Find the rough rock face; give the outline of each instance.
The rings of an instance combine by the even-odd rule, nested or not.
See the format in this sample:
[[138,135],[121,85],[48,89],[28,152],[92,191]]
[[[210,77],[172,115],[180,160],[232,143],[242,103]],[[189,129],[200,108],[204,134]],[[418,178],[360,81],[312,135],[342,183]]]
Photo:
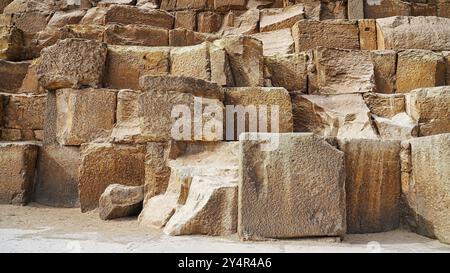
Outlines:
[[378,49],[422,49],[439,51],[448,50],[450,49],[450,34],[448,31],[450,24],[450,18],[431,17],[398,17],[392,17],[380,19],[377,19],[377,33]]
[[398,53],[398,60],[396,78],[397,92],[402,93],[410,92],[412,90],[424,87],[428,87],[441,86],[445,85],[446,71],[446,65],[442,54],[433,52],[428,50],[406,50]]
[[403,188],[403,194],[405,199],[406,209],[406,216],[409,216],[409,226],[416,232],[425,236],[438,239],[444,243],[450,244],[450,220],[448,211],[450,200],[448,194],[450,187],[449,175],[450,175],[448,166],[450,162],[450,134],[442,134],[440,135],[414,139],[409,141],[409,145],[405,145],[407,150],[402,162],[404,171],[402,174]]
[[[344,154],[320,138],[311,134],[284,134],[278,135],[249,133],[241,136],[240,141],[240,160],[238,234],[243,239],[287,238],[325,236],[341,236],[346,233],[345,198],[345,181]],[[264,143],[277,141],[278,147],[271,151],[264,151]]]
[[285,8],[275,9],[263,9],[260,16],[260,28],[261,32],[265,32],[287,28],[291,28],[296,22],[304,18],[304,9],[303,5],[292,5],[294,6],[289,6]]
[[292,34],[294,39],[296,52],[299,52],[312,49],[319,46],[324,46],[332,45],[336,48],[351,49],[359,49],[359,31],[356,22],[340,20],[317,21],[313,20],[301,20],[292,27]]
[[259,40],[263,43],[263,52],[264,56],[271,56],[281,54],[287,54],[294,53],[295,49],[294,48],[294,41],[291,35],[291,31],[288,27],[288,29],[284,29],[267,32],[263,32],[251,35],[253,37]]
[[15,93],[19,90],[28,71],[29,63],[27,62],[13,62],[2,60],[0,58],[0,78],[2,79],[0,82],[0,92]]
[[103,72],[107,53],[107,49],[106,45],[92,40],[71,39],[67,39],[58,42],[58,43],[43,50],[41,55],[41,59],[37,67],[37,72],[40,83],[44,88],[52,90],[64,88],[78,88],[86,86],[93,87],[100,87],[103,79]]
[[21,30],[16,27],[12,26],[0,26],[0,59],[15,60],[20,60],[22,56],[23,44],[23,34]]
[[40,148],[37,169],[38,179],[35,186],[34,201],[45,205],[59,207],[79,207],[78,176],[78,170],[81,160],[79,147],[71,147],[55,145],[45,145]]
[[63,145],[80,145],[96,139],[97,138],[106,136],[112,130],[115,121],[116,95],[115,91],[107,89],[88,89],[79,90],[73,89],[62,89],[57,91],[56,96],[57,120],[57,138],[59,143]]
[[35,167],[37,156],[38,146],[34,144],[25,142],[11,143],[5,142],[7,143],[0,143],[0,203],[5,204],[25,205],[30,201],[33,187],[33,183],[35,175]]
[[114,24],[108,26],[105,31],[104,40],[107,44],[118,45],[150,46],[169,46],[169,31],[165,29],[142,25],[126,25]]
[[107,187],[105,191],[101,196],[99,202],[99,215],[102,220],[108,220],[130,216],[137,215],[140,211],[142,207],[142,202],[144,197],[143,188],[142,186],[127,186],[116,184],[112,184]]
[[142,25],[162,28],[169,29],[173,28],[174,21],[174,17],[169,13],[164,11],[156,10],[138,9],[140,8],[124,5],[113,5],[106,11],[105,16],[105,23],[109,24],[111,23],[128,24],[131,22],[138,25]]
[[309,93],[328,94],[351,93],[360,93],[369,92],[374,89],[374,66],[367,51],[357,51],[337,49],[319,48],[314,51],[316,75],[315,77],[315,81],[316,88],[312,88]]
[[304,53],[295,53],[297,54],[277,55],[264,58],[265,72],[265,80],[270,79],[270,85],[276,87],[282,87],[286,88],[290,92],[297,92],[306,93],[307,85],[307,62],[308,56]]
[[141,186],[144,182],[145,166],[144,168],[145,152],[143,148],[123,145],[114,145],[107,143],[93,143],[91,144],[83,145],[81,149],[81,154],[82,160],[79,169],[79,185],[80,203],[82,212],[90,211],[98,207],[99,198],[108,186],[112,184],[119,184],[127,186]]
[[346,181],[347,229],[347,233],[361,233],[382,232],[392,230],[398,227],[400,222],[400,210],[399,206],[400,196],[400,176],[401,172],[400,161],[400,141],[360,140],[339,140],[339,147],[345,154]]
[[419,125],[419,130],[420,136],[426,136],[450,132],[450,122],[449,118],[450,114],[450,87],[436,87],[434,88],[426,88],[415,90],[408,94],[406,94],[406,111]]
[[396,74],[397,66],[397,55],[396,51],[390,50],[375,50],[370,52],[371,59],[373,63],[374,67],[374,75],[376,92],[390,94],[395,92]]

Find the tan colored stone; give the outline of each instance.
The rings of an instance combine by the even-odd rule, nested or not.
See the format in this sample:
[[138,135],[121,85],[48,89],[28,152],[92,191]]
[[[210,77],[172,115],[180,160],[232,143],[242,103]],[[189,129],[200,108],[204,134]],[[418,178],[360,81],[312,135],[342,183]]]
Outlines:
[[116,91],[107,89],[83,89],[79,90],[73,89],[62,89],[57,91],[56,96],[57,120],[56,124],[57,138],[58,142],[63,145],[80,145],[94,140],[97,138],[108,136],[113,128],[115,120],[116,100]]
[[446,63],[446,72],[447,70],[446,77],[446,85],[450,85],[450,51],[446,51],[442,52],[442,53],[445,59]]
[[254,38],[246,36],[230,36],[223,39],[215,41],[214,43],[217,47],[225,49],[227,53],[232,73],[234,80],[235,86],[264,86],[263,69],[264,65],[263,54],[263,46],[262,42]]
[[43,128],[44,119],[46,104],[46,95],[21,94],[13,95],[4,95],[3,102],[4,106],[4,115],[3,120],[4,124],[4,128],[27,130],[39,129]]
[[46,90],[41,86],[39,84],[38,78],[36,70],[36,65],[38,60],[36,60],[31,62],[31,63],[28,67],[27,72],[18,91],[18,92],[23,93],[29,93],[42,94],[46,93]]
[[111,142],[116,143],[143,143],[139,123],[139,107],[138,100],[141,93],[140,91],[128,90],[120,90],[117,94],[117,102],[116,119],[116,123],[112,131],[111,136]]
[[402,174],[405,183],[403,186],[403,193],[405,198],[406,210],[410,217],[409,226],[416,232],[422,235],[437,239],[444,243],[450,244],[450,217],[449,210],[450,200],[448,194],[450,187],[450,175],[448,166],[450,162],[450,134],[439,135],[414,139],[409,141],[410,145],[409,154],[407,150],[404,160],[405,170]]
[[413,138],[418,136],[418,132],[419,130],[417,122],[415,121],[409,116],[404,112],[402,112],[395,115],[390,118],[386,118],[373,115],[372,116],[373,121],[378,133],[379,133],[381,139],[386,140],[405,140]]
[[169,46],[169,33],[167,29],[158,28],[149,26],[141,25],[119,25],[116,24],[107,26],[105,33],[105,43],[113,45],[124,45],[147,46]]
[[165,193],[168,186],[170,177],[171,171],[168,165],[168,160],[171,159],[170,151],[171,149],[171,144],[166,143],[148,142],[147,147],[145,161],[145,170],[144,203],[154,197]]
[[[240,238],[247,240],[254,240],[270,238],[285,238],[332,236],[342,236],[346,233],[345,206],[345,179],[344,154],[320,138],[312,134],[258,134],[251,133],[240,136],[240,161],[238,231]],[[277,146],[272,150],[267,151],[261,149],[267,141],[277,142]]]
[[260,15],[260,31],[263,32],[278,30],[286,28],[290,28],[298,21],[305,18],[304,11],[304,6],[300,4],[296,5],[289,6],[285,8],[281,8],[263,9]]
[[377,38],[376,21],[373,19],[367,19],[363,20],[358,20],[359,33],[360,45],[361,50],[376,50],[377,48]]
[[332,20],[323,21],[307,20],[301,20],[292,27],[292,34],[295,44],[295,48],[296,52],[299,52],[313,49],[319,46],[331,46],[335,48],[350,49],[360,49],[359,38],[359,30],[356,21]]
[[352,50],[326,48],[320,47],[314,51],[316,75],[316,84],[317,90],[310,89],[308,93],[315,94],[331,94],[354,93],[372,92],[375,86],[374,77],[374,66],[371,60],[369,52]]
[[450,132],[450,87],[446,86],[447,87],[424,88],[415,90],[410,93],[405,95],[406,101],[406,111],[413,119],[419,123],[419,130],[420,136],[428,136],[437,134],[448,133]]
[[446,67],[444,59],[442,55],[428,50],[406,50],[398,53],[396,80],[397,92],[401,93],[405,93],[418,88],[440,86],[445,85]]
[[224,16],[223,25],[223,31],[222,29],[224,35],[248,35],[258,33],[258,27],[260,16],[260,11],[257,9],[250,9],[244,12],[240,11],[231,11],[226,15]]
[[[320,20],[339,19],[346,19],[348,18],[347,11],[347,0],[335,0],[331,1],[325,0],[327,1],[318,1],[320,4]],[[313,0],[312,2],[318,2],[314,0]]]
[[[286,89],[277,87],[263,87],[261,88],[255,87],[230,88],[226,93],[226,105],[228,105],[236,107],[230,111],[227,109],[226,117],[227,119],[227,140],[238,140],[241,133],[246,132],[262,132],[285,133],[292,132],[293,128],[293,120],[291,99]],[[253,112],[257,115],[257,120],[253,120],[249,119],[244,115],[235,114],[240,108]],[[230,126],[229,122],[233,121],[234,116],[234,131]],[[273,113],[278,109],[278,117]],[[240,128],[239,124],[245,124],[245,127]],[[275,120],[279,124],[274,124]],[[253,105],[254,111],[251,110]],[[252,113],[247,116],[251,117]]]
[[197,78],[208,81],[211,80],[210,66],[209,55],[209,43],[202,43],[204,44],[193,46],[176,48],[172,48],[170,54],[171,64],[170,69],[171,75],[180,76],[184,76]]
[[140,80],[139,88],[144,91],[149,92],[164,92],[171,91],[181,93],[188,93],[193,95],[197,97],[202,97],[206,98],[215,99],[222,101],[224,100],[224,90],[217,84],[207,81],[202,80],[197,78],[182,76],[143,76]]
[[130,46],[108,46],[108,53],[106,63],[106,70],[104,82],[106,86],[110,88],[121,89],[126,88],[135,89],[139,89],[139,80],[141,76],[148,75],[167,75],[169,72],[169,60],[170,48],[159,48]]
[[390,94],[395,93],[396,84],[396,77],[397,53],[392,50],[377,50],[375,51],[371,51],[370,54],[374,67],[375,85],[376,92],[381,93]]
[[341,95],[324,96],[316,95],[297,95],[293,96],[294,132],[310,132],[327,137],[351,138],[366,139],[378,139],[378,136],[372,127],[369,110],[360,94],[343,94]]
[[114,145],[106,143],[94,143],[82,146],[81,154],[82,160],[79,170],[79,187],[81,210],[85,212],[92,210],[98,207],[100,196],[110,184],[119,184],[127,186],[142,186],[144,182],[144,174],[145,170],[144,163],[145,152],[143,147],[137,147],[121,145]]
[[24,205],[31,201],[31,196],[33,188],[33,184],[35,175],[35,167],[37,156],[38,146],[34,144],[25,142],[13,143],[4,142],[0,144],[0,203],[5,204]]
[[290,27],[285,29],[277,30],[273,31],[263,32],[251,35],[253,37],[259,40],[263,43],[263,52],[264,56],[271,56],[281,54],[287,54],[294,53],[295,50],[294,41],[292,37]]
[[104,7],[94,7],[86,11],[85,15],[80,22],[80,24],[87,25],[95,25],[93,24],[104,25],[105,23],[105,17],[108,9]]
[[401,187],[400,146],[400,141],[360,140],[353,139],[339,141],[339,149],[343,151],[345,155],[346,180],[347,228],[347,233],[367,233],[384,232],[398,228],[400,221],[400,211],[399,204]]
[[277,87],[283,87],[290,91],[306,93],[307,87],[307,55],[304,53],[297,53],[295,54],[277,55],[264,58],[265,68],[267,71],[267,75],[265,75],[265,78],[269,77],[272,86]]
[[78,188],[78,170],[81,160],[79,147],[70,147],[55,145],[44,145],[40,150],[37,171],[38,177],[34,193],[34,201],[48,206],[63,207],[80,207]]
[[155,27],[167,29],[172,29],[174,25],[174,16],[169,13],[165,11],[159,10],[154,9],[154,10],[141,9],[137,7],[124,5],[114,5],[109,8],[106,12],[105,17],[105,23],[108,24],[114,23],[119,24],[128,24],[132,23],[138,25]]
[[41,85],[46,89],[54,90],[64,88],[77,88],[86,86],[93,87],[97,87],[101,86],[103,78],[103,73],[107,52],[107,48],[105,44],[90,40],[72,39],[67,39],[60,41],[54,45],[43,50],[41,56],[41,58],[36,68],[38,79]]
[[27,73],[30,63],[26,62],[13,62],[2,60],[0,58],[0,92],[12,93],[16,93],[20,88]]
[[211,76],[211,82],[216,83],[222,86],[234,86],[234,81],[229,61],[228,56],[225,50],[213,44],[210,44],[209,51],[210,64]]
[[348,19],[352,20],[359,19],[363,19],[365,18],[364,13],[364,0],[348,0],[347,9],[348,15]]
[[235,10],[242,9],[246,9],[247,0],[214,0],[214,9],[217,10],[228,10],[232,9]]
[[378,49],[421,49],[438,51],[449,50],[450,48],[450,33],[448,29],[450,25],[450,18],[431,17],[401,17],[397,16],[383,19],[377,19],[377,33]]
[[99,215],[102,220],[108,220],[125,217],[137,215],[142,208],[142,203],[144,195],[142,186],[127,186],[116,184],[112,184],[107,187],[105,191],[101,196],[99,200]]
[[175,13],[175,24],[174,28],[183,28],[189,30],[195,31],[196,30],[197,18],[196,12],[192,11],[179,11]]
[[81,10],[73,10],[71,11],[66,11],[68,12],[62,11],[58,11],[53,15],[48,23],[48,26],[55,27],[62,27],[66,25],[78,24],[85,15],[87,11]]
[[202,12],[198,13],[197,18],[197,29],[199,32],[208,33],[214,33],[220,30],[220,29],[222,25],[222,21],[223,19],[221,14],[215,12],[207,11],[206,12]]
[[401,0],[383,0],[374,2],[370,0],[364,0],[364,14],[365,18],[373,19],[380,18],[395,16],[406,16],[411,15],[411,4]]
[[390,118],[402,112],[406,112],[405,99],[404,94],[396,94],[390,95],[374,93],[367,93],[363,95],[364,100],[371,112],[371,113],[381,117]]
[[23,32],[15,26],[6,26],[0,25],[0,59],[15,60],[19,60],[22,58],[23,40]]

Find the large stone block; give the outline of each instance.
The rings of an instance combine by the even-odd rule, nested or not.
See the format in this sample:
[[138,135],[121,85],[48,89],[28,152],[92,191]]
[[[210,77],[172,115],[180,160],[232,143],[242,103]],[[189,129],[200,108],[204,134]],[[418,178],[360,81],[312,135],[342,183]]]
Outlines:
[[14,26],[4,26],[0,25],[0,59],[15,60],[19,60],[22,58],[23,42],[24,44],[23,38],[23,34],[21,30]]
[[356,21],[332,20],[321,21],[309,20],[301,20],[292,27],[292,33],[295,44],[295,48],[296,52],[299,52],[313,49],[319,46],[331,46],[335,48],[350,49],[360,49],[359,38],[359,29]]
[[377,48],[377,36],[376,21],[372,19],[366,19],[364,20],[358,20],[359,33],[360,43],[360,49],[363,50],[376,50]]
[[13,62],[2,60],[0,58],[0,92],[12,93],[16,93],[21,87],[28,71],[28,66],[29,68],[30,63],[26,62]]
[[[230,88],[226,93],[226,103],[227,107],[226,118],[226,136],[227,140],[238,140],[241,133],[246,132],[262,132],[285,133],[292,132],[293,128],[292,105],[289,94],[286,89],[275,87],[263,87],[261,88],[255,87]],[[235,107],[233,109],[228,107]],[[248,112],[248,119],[246,114]]]
[[117,95],[116,123],[111,133],[110,141],[114,143],[130,144],[135,143],[141,143],[146,142],[142,139],[141,134],[139,116],[139,104],[138,102],[141,91],[136,91],[128,89],[123,89],[125,90],[120,90]]
[[297,92],[306,93],[307,87],[307,55],[304,53],[298,53],[294,54],[278,55],[264,58],[265,70],[265,78],[270,80],[271,85],[275,87],[282,87],[286,88],[289,92]]
[[[240,136],[240,166],[238,220],[238,235],[245,240],[253,240],[269,238],[285,238],[331,236],[342,236],[346,233],[345,181],[344,154],[319,137],[312,134],[256,134],[251,133]],[[278,142],[278,146],[272,150],[266,151],[261,149],[268,140]]]
[[12,129],[29,130],[42,130],[43,128],[46,104],[46,95],[41,95],[16,94],[12,95],[4,95],[3,98],[4,115],[3,120],[4,124],[4,128]]
[[345,153],[346,182],[347,228],[347,233],[367,233],[384,232],[398,228],[400,221],[400,209],[399,205],[401,186],[400,147],[400,141],[361,140],[351,139],[351,140],[339,140],[339,149]]
[[116,184],[112,184],[107,187],[105,191],[101,196],[99,200],[99,215],[102,220],[108,220],[132,216],[139,214],[142,208],[142,202],[144,197],[143,186],[127,186]]
[[314,51],[315,75],[315,83],[310,85],[309,94],[335,94],[372,92],[375,86],[374,73],[374,66],[368,51],[362,51],[324,48],[320,47]]
[[56,121],[57,133],[57,139],[60,144],[65,145],[80,145],[89,142],[98,138],[108,136],[113,127],[115,122],[116,100],[116,91],[107,89],[83,89],[79,90],[73,89],[62,89],[57,91],[56,96],[57,122]]
[[32,192],[35,175],[35,168],[38,150],[38,146],[34,144],[25,142],[7,143],[7,142],[0,143],[0,203],[5,204],[25,205],[30,201]]
[[232,74],[234,79],[235,86],[264,86],[263,69],[264,65],[263,54],[263,44],[258,39],[246,36],[230,36],[214,42],[214,44],[220,48],[223,48],[227,52]]
[[397,92],[401,93],[405,93],[418,88],[427,87],[441,86],[445,85],[446,71],[446,65],[442,54],[427,50],[406,50],[398,53],[396,80]]
[[263,32],[272,31],[287,28],[291,28],[294,24],[300,20],[305,18],[304,11],[304,6],[302,4],[289,6],[285,8],[280,8],[262,9],[260,16],[260,31]]
[[450,134],[439,135],[414,139],[409,141],[411,147],[406,147],[406,155],[403,162],[404,170],[402,174],[403,186],[402,184],[405,206],[405,216],[409,216],[409,225],[413,230],[422,235],[437,239],[444,243],[450,244],[450,215],[449,211],[450,203],[450,198],[448,194],[450,190],[450,168],[448,168],[450,161]]
[[106,12],[105,17],[105,23],[108,24],[114,23],[127,25],[131,23],[138,25],[150,26],[168,29],[172,29],[174,25],[174,16],[169,13],[165,11],[154,9],[141,9],[137,7],[125,5],[114,5],[109,8]]
[[211,80],[209,53],[209,43],[204,43],[200,45],[186,47],[172,48],[170,53],[171,63],[171,75],[180,76],[185,76],[197,78],[207,81]]
[[145,158],[145,148],[138,146],[137,147],[121,145],[114,145],[106,143],[95,143],[82,146],[81,151],[82,160],[79,170],[79,187],[81,210],[84,212],[92,210],[98,207],[100,196],[110,184],[119,184],[127,186],[141,186],[144,184],[145,170],[144,164]]
[[450,33],[448,30],[450,26],[450,18],[443,18],[431,16],[409,17],[392,17],[380,19],[377,19],[377,35],[378,49],[424,49],[436,51],[450,50]]
[[124,25],[114,24],[108,26],[105,31],[104,40],[105,43],[113,45],[124,45],[147,46],[169,46],[169,31],[165,29],[142,25]]
[[420,136],[428,136],[437,134],[448,133],[450,132],[450,87],[445,87],[425,88],[416,90],[406,95],[406,111],[413,119],[419,123],[419,130]]
[[220,30],[222,23],[223,18],[221,14],[219,13],[214,12],[210,11],[207,11],[203,12],[199,12],[197,15],[197,29],[199,32],[206,33],[214,33]]
[[43,50],[41,54],[41,58],[36,69],[40,84],[46,89],[53,90],[64,88],[97,87],[102,86],[104,68],[107,54],[107,46],[105,44],[90,40],[74,39],[68,39],[57,42],[58,43]]
[[39,154],[37,172],[38,177],[34,192],[34,201],[45,205],[59,207],[79,207],[78,178],[78,170],[81,160],[79,147],[70,147],[55,145],[45,145],[40,148]]
[[139,80],[141,76],[148,75],[167,75],[169,72],[169,57],[170,49],[166,48],[155,48],[131,46],[108,46],[108,53],[106,63],[106,71],[104,81],[106,86],[110,88],[121,89],[126,88],[135,89],[139,89]]
[[396,51],[390,50],[375,50],[370,52],[371,59],[373,63],[374,67],[374,71],[375,85],[376,92],[381,93],[391,94],[395,92],[396,75],[397,67],[397,55]]
[[148,142],[147,147],[145,161],[145,167],[144,202],[158,195],[164,194],[168,186],[171,172],[168,162],[171,157],[171,144],[167,142]]
[[327,96],[313,95],[301,95],[295,94],[292,98],[294,118],[294,132],[311,132],[328,137],[350,138],[371,139],[377,139],[379,138],[371,123],[370,116],[370,111],[360,94],[347,94]]
[[291,28],[283,29],[273,31],[263,32],[251,35],[253,37],[259,40],[263,43],[263,52],[264,56],[271,56],[281,54],[285,54],[294,53],[295,49],[294,45],[294,41],[291,34]]
[[[368,18],[372,19],[388,17],[395,16],[406,16],[411,15],[411,4],[405,1],[399,0],[384,0],[378,1],[366,0],[362,0],[364,3],[364,14],[365,18]],[[409,2],[414,2],[413,0]]]

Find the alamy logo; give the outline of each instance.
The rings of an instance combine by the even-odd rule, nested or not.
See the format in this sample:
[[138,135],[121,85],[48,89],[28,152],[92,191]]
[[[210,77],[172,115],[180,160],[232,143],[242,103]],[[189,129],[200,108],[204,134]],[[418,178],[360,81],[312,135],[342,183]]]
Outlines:
[[[171,116],[175,121],[172,126],[171,131],[172,139],[180,141],[217,141],[226,140],[230,141],[245,137],[249,140],[261,141],[261,149],[265,151],[271,151],[276,149],[278,145],[279,120],[279,105],[249,105],[245,106],[239,105],[226,105],[225,109],[220,105],[211,100],[195,97],[193,105],[175,105],[172,109]],[[240,136],[245,132],[265,133],[270,132],[274,134],[247,134]]]

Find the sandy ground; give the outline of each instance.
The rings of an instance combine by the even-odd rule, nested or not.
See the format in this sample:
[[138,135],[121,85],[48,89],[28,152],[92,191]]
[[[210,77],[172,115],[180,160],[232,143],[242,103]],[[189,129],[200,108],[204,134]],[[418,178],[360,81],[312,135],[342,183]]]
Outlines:
[[226,237],[188,236],[173,237],[165,235],[159,230],[146,229],[139,227],[136,218],[108,221],[101,221],[95,212],[83,214],[77,209],[70,209],[50,208],[33,204],[23,207],[0,205],[0,252],[189,252],[230,252],[235,253],[244,252],[267,252],[271,253],[284,252],[450,252],[450,245],[444,245],[435,240],[430,239],[402,230],[384,233],[346,236],[343,242],[338,242],[334,239],[311,239],[280,241],[256,242],[240,242],[237,236]]

